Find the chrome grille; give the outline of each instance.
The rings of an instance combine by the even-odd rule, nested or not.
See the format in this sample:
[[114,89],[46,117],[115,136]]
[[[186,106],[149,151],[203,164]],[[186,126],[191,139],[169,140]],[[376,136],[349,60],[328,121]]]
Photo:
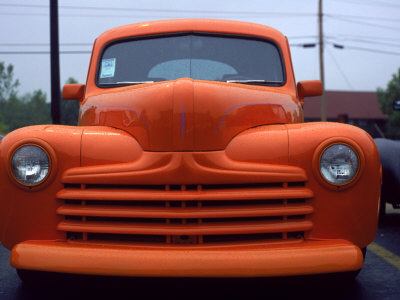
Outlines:
[[301,182],[285,183],[248,184],[184,185],[129,185],[125,186],[109,185],[67,185],[57,193],[57,197],[62,203],[56,212],[65,218],[58,224],[57,229],[66,233],[68,239],[117,243],[142,244],[190,244],[237,243],[253,241],[282,241],[302,238],[305,231],[312,229],[312,223],[307,216],[314,212],[309,202],[314,193]]

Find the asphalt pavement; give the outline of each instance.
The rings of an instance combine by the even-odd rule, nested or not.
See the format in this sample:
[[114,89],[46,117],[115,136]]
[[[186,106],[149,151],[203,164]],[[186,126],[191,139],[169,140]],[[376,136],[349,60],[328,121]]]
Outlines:
[[58,282],[53,282],[42,280],[34,286],[27,286],[21,283],[15,271],[9,264],[9,251],[0,246],[0,300],[7,299],[116,299],[146,299],[153,298],[174,299],[217,298],[268,299],[339,299],[396,300],[400,299],[400,210],[395,210],[388,208],[388,215],[381,221],[375,241],[368,248],[365,262],[362,270],[355,281],[343,281],[334,276],[322,276],[283,278],[241,279],[175,279],[155,278],[151,279],[94,277],[66,278]]

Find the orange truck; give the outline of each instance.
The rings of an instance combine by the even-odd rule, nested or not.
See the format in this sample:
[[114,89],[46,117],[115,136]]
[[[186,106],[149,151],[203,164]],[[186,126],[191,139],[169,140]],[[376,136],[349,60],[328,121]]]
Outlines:
[[370,136],[359,128],[344,124],[323,122],[305,123],[302,109],[305,97],[321,95],[321,81],[301,81],[296,85],[287,38],[277,30],[263,25],[232,21],[187,19],[139,23],[111,29],[98,37],[94,45],[86,84],[69,84],[64,86],[62,98],[79,100],[80,106],[78,126],[45,125],[22,128],[7,134],[0,143],[0,239],[3,246],[11,250],[10,262],[24,279],[25,274],[48,272],[78,274],[143,277],[272,277],[330,273],[355,274],[362,268],[366,248],[376,235],[381,179],[380,163],[376,147]]

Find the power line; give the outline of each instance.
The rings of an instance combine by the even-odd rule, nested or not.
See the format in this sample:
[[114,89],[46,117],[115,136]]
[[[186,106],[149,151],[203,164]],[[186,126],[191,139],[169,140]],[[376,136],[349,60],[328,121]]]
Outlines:
[[[352,46],[340,45],[331,41],[326,41],[326,43],[330,44],[338,48],[365,51],[376,53],[385,54],[396,55],[400,55],[400,52],[387,51],[383,50],[368,48]],[[46,54],[50,54],[50,51],[0,51],[0,55],[34,55],[38,54],[41,55]],[[294,47],[309,48],[316,47],[318,43],[294,43],[290,44],[290,47]],[[60,51],[60,54],[91,54],[91,50],[68,50],[66,51]],[[49,44],[41,43],[32,43],[30,44],[9,44],[7,45],[22,46],[20,45],[27,46],[49,46]],[[92,45],[88,43],[72,43],[70,44],[63,44],[68,46],[83,45]],[[5,44],[0,44],[1,47]]]
[[49,14],[47,13],[11,13],[13,12],[7,13],[9,12],[3,13],[5,12],[0,12],[0,15],[9,16],[34,16],[49,17]]
[[351,39],[356,38],[354,39],[360,38],[366,40],[374,40],[393,41],[400,41],[400,39],[392,37],[373,36],[361,35],[354,35],[337,33],[333,35],[329,34],[324,36],[326,37],[338,39]]
[[[8,47],[39,47],[50,46],[50,44],[48,43],[0,43],[0,48],[1,46]],[[60,43],[60,46],[91,46],[94,44],[92,43]]]
[[[73,17],[96,18],[121,18],[149,19],[153,18],[164,19],[170,19],[174,14],[172,12],[167,15],[163,14],[155,15],[154,14],[150,15],[137,15],[139,14],[131,15],[109,14],[101,14],[103,15],[95,14],[76,14],[60,13],[60,17]],[[229,17],[237,17],[244,16],[251,19],[264,17],[273,18],[286,18],[303,17],[307,17],[309,16],[287,14],[285,15],[281,15],[265,13],[255,13],[250,15],[241,13],[242,12],[236,12],[238,13],[225,14],[222,16],[214,16],[214,18]],[[44,17],[48,17],[50,14],[42,13],[21,13],[17,12],[9,13],[0,12],[0,15],[9,16],[21,16]],[[198,14],[198,11],[192,11],[185,14],[189,13]],[[177,11],[174,15],[178,15],[183,12]]]
[[334,63],[344,79],[350,88],[350,89],[354,90],[354,88],[346,75],[338,62],[331,51],[328,48],[328,53],[331,57]]
[[[400,56],[400,52],[387,51],[383,50],[368,48],[351,46],[347,46],[335,43],[330,41],[327,41],[324,43],[333,45],[335,48],[344,49],[357,50],[371,52],[382,54],[384,54],[395,55]],[[290,44],[291,47],[295,47],[310,48],[315,47],[319,44],[317,43],[299,43],[295,44]]]
[[[50,54],[50,51],[0,51],[0,55],[34,55],[38,54],[41,55],[46,54]],[[377,53],[395,55],[400,56],[400,52],[394,52],[368,48],[349,46],[343,46],[344,49],[348,49],[355,50],[365,51]],[[87,50],[76,50],[72,51],[60,51],[60,54],[91,54],[91,51]],[[314,43],[310,43],[308,44],[291,44],[290,46],[294,47],[298,47],[307,48],[314,47],[317,45]],[[337,44],[330,42],[326,42],[333,45],[337,45]]]
[[[132,18],[139,19],[144,18],[146,19],[159,17],[163,17],[164,16],[148,15],[127,15],[105,14],[101,15],[97,14],[76,14],[60,13],[60,15],[58,16],[65,17],[74,17],[95,18]],[[22,16],[41,17],[49,17],[49,13],[30,13],[10,12],[0,12],[0,15],[7,16]]]
[[393,55],[400,56],[400,52],[396,52],[381,50],[368,48],[358,47],[350,46],[346,46],[345,49],[357,50],[370,52],[377,53]]
[[339,45],[335,43],[327,41],[326,43],[330,44],[338,48],[345,49],[355,50],[364,51],[375,53],[386,54],[400,56],[400,52],[397,52],[382,50],[370,48],[359,47],[353,46]]
[[[60,9],[83,10],[87,10],[94,11],[92,10],[113,11],[121,11],[148,12],[155,13],[153,12],[172,13],[185,13],[208,14],[233,14],[248,15],[252,16],[254,15],[277,16],[315,16],[315,13],[282,12],[271,12],[249,11],[240,11],[206,10],[184,10],[168,9],[146,8],[138,8],[116,7],[109,7],[87,6],[74,6],[60,5],[59,7]],[[43,8],[48,9],[48,5],[32,4],[22,4],[4,3],[0,3],[0,7],[20,7],[39,8]]]
[[[62,9],[82,10],[121,11],[148,12],[155,13],[153,12],[170,13],[183,13],[206,14],[226,14],[241,15],[260,16],[260,15],[272,17],[284,17],[282,16],[291,17],[307,17],[316,16],[315,13],[282,12],[271,12],[249,11],[227,11],[219,10],[221,11],[213,10],[187,10],[165,9],[143,8],[106,7],[88,6],[65,6],[58,6]],[[325,16],[336,18],[336,17],[343,18],[352,18],[373,20],[390,21],[399,22],[399,19],[383,17],[377,17],[353,15],[331,14],[325,14]],[[0,3],[0,7],[16,7],[39,8],[48,8],[48,5],[30,4],[26,4]],[[77,16],[108,17],[132,17],[132,15],[109,15],[111,14],[104,15],[82,14],[64,14],[64,16]],[[35,15],[46,16],[49,14],[27,13],[0,13],[3,15]]]
[[[374,38],[378,39],[381,37],[373,37],[361,36],[361,38],[357,38],[357,35],[345,35],[341,38],[342,34],[337,37],[330,35],[325,35],[325,38],[329,40],[335,40],[341,42],[342,40],[355,42],[360,43],[375,44],[379,43],[379,45],[389,46],[394,47],[400,47],[400,39],[394,39],[395,41],[399,41],[399,43],[391,43],[383,42],[379,41],[379,42],[373,40]],[[47,47],[51,45],[48,43],[0,43],[0,47]],[[60,46],[66,47],[77,46],[89,46],[89,47],[93,46],[93,43],[86,42],[79,42],[75,43],[60,43]],[[314,39],[318,36],[312,35],[308,36],[294,36],[288,37],[289,40],[300,39],[305,39],[309,38]],[[301,43],[291,43],[290,46],[299,47],[311,47],[312,43],[307,43],[303,42]],[[383,40],[392,40],[392,38],[380,38]]]
[[[0,51],[0,55],[37,55],[50,54],[50,51]],[[91,54],[91,51],[59,51],[60,54]]]
[[[60,13],[60,17],[73,17],[96,18],[121,18],[149,19],[155,18],[162,19],[170,19],[173,14],[168,12],[169,15],[161,14],[157,15],[151,14],[153,15],[140,15],[134,14],[136,15],[105,14],[101,15],[97,14],[72,14]],[[214,18],[229,17],[233,17],[244,16],[247,18],[259,18],[263,17],[274,18],[286,18],[303,17],[307,17],[300,15],[290,15],[292,14],[284,15],[280,15],[272,14],[270,15],[266,13],[261,13],[249,15],[238,12],[234,14],[226,14],[222,16],[214,16]],[[40,13],[5,13],[1,12],[0,15],[9,16],[22,16],[43,17],[48,17],[50,14]],[[199,12],[193,11],[189,13],[197,14]],[[176,12],[175,15],[176,15],[182,12]]]
[[[343,40],[359,43],[372,44],[376,45],[378,43],[375,41],[368,40],[353,38],[355,39],[351,39],[349,38]],[[395,43],[379,42],[379,46],[399,47],[400,47],[400,43]],[[340,40],[338,41],[342,40],[337,38],[332,37],[326,37],[327,39]]]
[[374,6],[387,7],[400,8],[400,5],[395,4],[393,3],[378,1],[368,1],[364,0],[362,1],[346,0],[336,0],[334,1],[340,2],[344,2],[347,4],[352,4],[367,5]]
[[[393,2],[381,1],[383,0],[379,1],[376,1],[370,0],[371,2],[375,2],[380,5],[384,4],[385,5],[397,7],[400,7],[400,5],[399,4],[391,3]],[[398,0],[394,0],[396,1]]]
[[293,39],[298,39],[313,38],[317,38],[317,36],[315,35],[307,35],[309,36],[305,35],[307,36],[290,36],[286,37],[290,40]]
[[16,3],[18,4],[12,3],[0,3],[0,7],[16,7],[33,8],[42,8],[49,9],[49,5],[31,4],[26,4]]
[[316,47],[317,44],[315,43],[299,43],[295,44],[290,44],[289,43],[290,47],[295,47],[308,48],[312,48]]
[[333,19],[342,21],[352,23],[364,25],[376,27],[383,28],[391,30],[400,31],[400,27],[394,27],[373,23],[361,21],[351,20],[347,18],[341,17],[332,17],[328,15],[327,16],[327,17]]
[[325,16],[333,18],[344,18],[361,19],[374,20],[392,22],[396,22],[400,23],[400,19],[398,18],[389,18],[385,17],[367,16],[352,15],[340,14],[325,14]]

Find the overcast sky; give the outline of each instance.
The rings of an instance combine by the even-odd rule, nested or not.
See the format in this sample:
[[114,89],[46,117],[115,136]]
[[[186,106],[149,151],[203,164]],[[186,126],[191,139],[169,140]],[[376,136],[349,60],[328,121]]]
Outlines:
[[[319,61],[317,48],[303,48],[296,45],[307,43],[316,43],[318,32],[318,0],[191,0],[137,0],[133,1],[115,0],[111,1],[99,0],[59,0],[60,50],[90,52],[92,43],[98,35],[110,28],[131,23],[154,20],[177,18],[214,18],[246,21],[268,25],[276,28],[288,36],[297,80],[319,79]],[[325,43],[326,88],[330,90],[375,91],[377,87],[384,87],[400,66],[400,0],[323,0]],[[49,52],[49,1],[41,0],[0,0],[0,60],[15,67],[15,75],[20,81],[20,95],[40,88],[50,95],[50,54],[34,54],[25,52]],[[61,82],[65,83],[68,77],[75,77],[80,83],[85,83],[90,57],[90,53],[72,54],[63,53],[60,58]],[[343,45],[344,49],[334,48],[333,44]],[[19,55],[14,52],[24,52]]]

